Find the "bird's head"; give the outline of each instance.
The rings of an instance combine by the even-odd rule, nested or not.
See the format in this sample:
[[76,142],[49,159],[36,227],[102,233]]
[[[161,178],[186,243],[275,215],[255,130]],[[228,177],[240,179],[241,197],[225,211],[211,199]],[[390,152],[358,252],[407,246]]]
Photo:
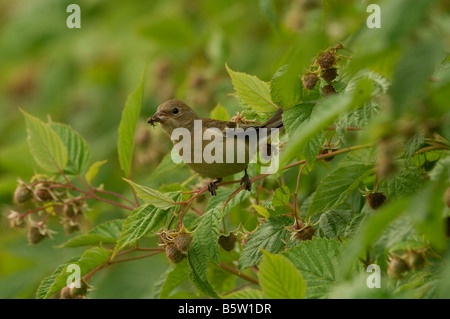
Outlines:
[[168,100],[158,106],[157,111],[154,115],[148,118],[147,122],[151,125],[155,125],[156,122],[160,123],[163,129],[170,135],[175,128],[185,127],[193,123],[193,120],[198,119],[197,114],[187,105],[183,102],[179,100]]

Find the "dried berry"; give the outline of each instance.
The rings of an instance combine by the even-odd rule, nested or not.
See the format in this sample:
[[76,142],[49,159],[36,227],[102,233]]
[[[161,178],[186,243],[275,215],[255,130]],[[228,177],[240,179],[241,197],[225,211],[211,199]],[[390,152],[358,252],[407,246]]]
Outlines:
[[337,76],[338,73],[336,68],[328,68],[330,69],[325,69],[321,71],[321,76],[327,83],[331,83]]
[[73,206],[75,205],[69,204],[65,204],[67,205],[64,205],[63,211],[62,213],[64,217],[69,218],[73,218],[77,213],[77,209]]
[[376,209],[382,205],[385,201],[387,198],[383,193],[375,192],[373,193],[372,193],[365,195],[367,204],[368,204],[371,209]]
[[409,250],[404,259],[408,265],[410,269],[412,269],[416,270],[421,268],[425,265],[426,261],[426,260],[423,254],[415,250]]
[[22,183],[18,185],[14,193],[14,202],[18,204],[22,204],[27,202],[31,199],[33,195],[31,189],[26,185]]
[[80,230],[80,227],[78,223],[72,220],[64,220],[63,223],[63,228],[67,235],[72,233]]
[[306,226],[297,231],[296,232],[295,236],[297,240],[302,241],[307,241],[312,239],[314,235],[315,231],[315,230],[312,226],[308,225],[310,226]]
[[318,63],[321,68],[327,69],[332,67],[335,62],[335,59],[334,54],[333,54],[329,52],[324,52],[317,60]]
[[310,74],[303,75],[302,78],[302,82],[304,87],[309,90],[314,89],[319,79],[317,75],[314,73],[308,73]]
[[[327,146],[324,147],[319,150],[319,155],[323,155],[328,154],[334,152],[338,150],[337,148],[331,148]],[[327,161],[327,162],[332,160],[333,158],[334,160],[334,156],[330,156],[330,157],[323,158],[323,160]]]
[[179,250],[177,248],[173,243],[170,243],[165,246],[165,251],[167,256],[170,261],[174,263],[179,263],[187,256],[184,254]]
[[228,236],[223,236],[225,235],[220,236],[219,240],[218,241],[219,244],[224,250],[229,251],[233,250],[235,246],[236,240],[237,242],[237,236],[234,234],[232,233]]
[[190,243],[192,239],[192,236],[188,233],[179,233],[174,239],[174,243],[178,250],[185,253],[188,251]]
[[38,185],[34,191],[34,193],[35,199],[40,202],[47,202],[53,199],[53,198],[49,190],[47,189],[46,184],[45,185],[39,186]]
[[409,267],[407,263],[401,258],[397,256],[391,256],[390,259],[387,270],[388,276],[398,279],[403,277],[403,274],[409,270]]
[[332,94],[335,94],[336,92],[335,87],[334,89],[333,85],[329,84],[325,86],[322,89],[324,96],[326,97]]

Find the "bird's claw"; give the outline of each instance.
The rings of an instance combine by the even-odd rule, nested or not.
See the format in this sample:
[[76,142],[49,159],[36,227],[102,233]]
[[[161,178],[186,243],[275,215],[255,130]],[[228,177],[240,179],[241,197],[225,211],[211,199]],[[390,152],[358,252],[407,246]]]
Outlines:
[[212,196],[216,196],[216,191],[218,188],[217,183],[221,183],[219,182],[223,179],[221,178],[218,179],[208,184],[208,190],[211,194]]
[[246,172],[242,179],[241,178],[240,185],[244,184],[247,191],[251,191],[251,184],[252,184],[248,175],[247,172]]

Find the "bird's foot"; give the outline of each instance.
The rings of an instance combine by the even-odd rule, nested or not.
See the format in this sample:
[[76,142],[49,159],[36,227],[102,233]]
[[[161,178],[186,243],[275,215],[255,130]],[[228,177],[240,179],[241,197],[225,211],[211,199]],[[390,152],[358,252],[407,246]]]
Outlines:
[[245,185],[245,189],[249,191],[251,191],[251,184],[252,184],[249,177],[247,173],[247,171],[245,171],[245,175],[243,177],[240,182],[240,185],[244,184]]
[[217,184],[221,182],[222,178],[218,178],[218,179],[208,184],[208,190],[211,194],[212,196],[216,196],[216,191],[218,188]]

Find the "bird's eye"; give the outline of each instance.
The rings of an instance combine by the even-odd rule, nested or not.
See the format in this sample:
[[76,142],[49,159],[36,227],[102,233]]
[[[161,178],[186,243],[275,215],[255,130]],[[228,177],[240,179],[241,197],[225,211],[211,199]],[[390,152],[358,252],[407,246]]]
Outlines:
[[175,108],[171,111],[175,114],[177,114],[179,112],[178,108]]

